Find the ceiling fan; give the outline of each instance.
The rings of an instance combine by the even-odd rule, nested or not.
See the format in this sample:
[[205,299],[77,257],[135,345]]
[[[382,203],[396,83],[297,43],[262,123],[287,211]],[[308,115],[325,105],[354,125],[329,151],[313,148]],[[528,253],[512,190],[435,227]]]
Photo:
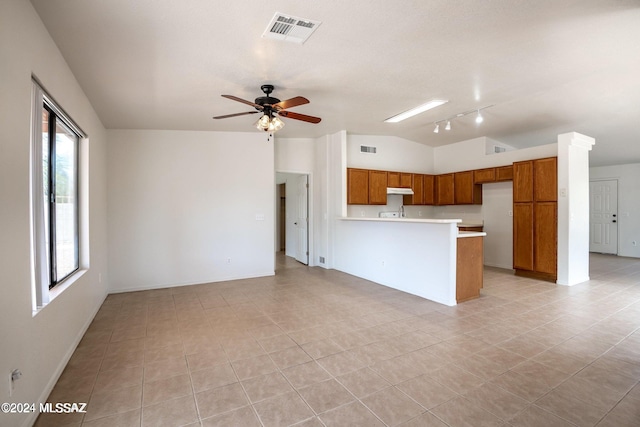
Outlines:
[[265,84],[260,87],[265,95],[255,99],[255,102],[245,100],[232,95],[220,95],[223,97],[255,107],[255,111],[251,111],[212,117],[215,119],[222,119],[239,116],[260,113],[264,113],[261,117],[255,124],[258,129],[266,131],[274,132],[282,128],[284,124],[279,117],[294,119],[316,124],[320,122],[321,118],[293,112],[286,110],[290,108],[309,103],[309,99],[299,96],[283,101],[269,95],[273,92],[274,86],[269,84]]

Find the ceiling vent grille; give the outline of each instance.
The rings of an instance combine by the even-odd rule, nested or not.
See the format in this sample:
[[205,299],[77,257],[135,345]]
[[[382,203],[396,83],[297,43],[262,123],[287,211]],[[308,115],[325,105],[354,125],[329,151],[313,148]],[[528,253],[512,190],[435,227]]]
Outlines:
[[282,14],[277,12],[269,23],[262,37],[284,41],[287,41],[302,44],[308,39],[322,22]]

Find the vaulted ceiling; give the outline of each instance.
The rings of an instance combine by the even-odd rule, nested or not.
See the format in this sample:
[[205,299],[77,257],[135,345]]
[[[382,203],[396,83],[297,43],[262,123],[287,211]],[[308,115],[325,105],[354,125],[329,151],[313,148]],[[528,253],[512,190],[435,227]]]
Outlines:
[[[320,125],[287,119],[278,137],[316,137],[342,130],[359,134],[393,135],[435,147],[484,135],[517,148],[553,143],[559,133],[575,131],[597,138],[590,162],[593,166],[640,162],[640,3],[636,0],[416,0],[232,1],[210,0],[30,0],[107,128],[231,131],[252,131],[257,114],[213,121],[212,116],[249,111],[252,107],[220,97],[224,93],[250,100],[262,95],[259,87],[267,82],[276,86],[273,95],[283,100],[300,95],[312,101],[290,111],[322,117]],[[322,22],[304,45],[261,37],[275,12]],[[383,122],[386,118],[435,98],[449,100],[446,104],[397,124]],[[492,104],[482,112],[486,121],[476,125],[473,114],[452,120],[450,131],[432,132],[436,121]]]

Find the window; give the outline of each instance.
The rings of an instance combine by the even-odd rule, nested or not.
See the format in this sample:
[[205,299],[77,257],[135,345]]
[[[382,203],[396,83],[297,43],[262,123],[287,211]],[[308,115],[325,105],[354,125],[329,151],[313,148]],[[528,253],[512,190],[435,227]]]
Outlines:
[[49,302],[48,291],[68,278],[80,268],[79,228],[79,156],[80,140],[85,136],[56,103],[34,81],[34,98],[32,132],[32,201],[33,237],[33,278],[35,290],[34,304],[37,309]]

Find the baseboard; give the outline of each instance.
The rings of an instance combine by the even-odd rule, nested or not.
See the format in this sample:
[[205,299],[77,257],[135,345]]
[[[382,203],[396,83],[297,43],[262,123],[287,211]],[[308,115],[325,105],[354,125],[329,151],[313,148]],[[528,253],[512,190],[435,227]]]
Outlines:
[[224,277],[213,280],[203,280],[195,282],[168,284],[162,284],[121,289],[109,289],[108,292],[112,294],[150,290],[159,289],[187,286],[200,285],[208,283],[216,283],[229,281],[249,279],[274,276],[275,274],[275,270],[266,272],[248,275]]

